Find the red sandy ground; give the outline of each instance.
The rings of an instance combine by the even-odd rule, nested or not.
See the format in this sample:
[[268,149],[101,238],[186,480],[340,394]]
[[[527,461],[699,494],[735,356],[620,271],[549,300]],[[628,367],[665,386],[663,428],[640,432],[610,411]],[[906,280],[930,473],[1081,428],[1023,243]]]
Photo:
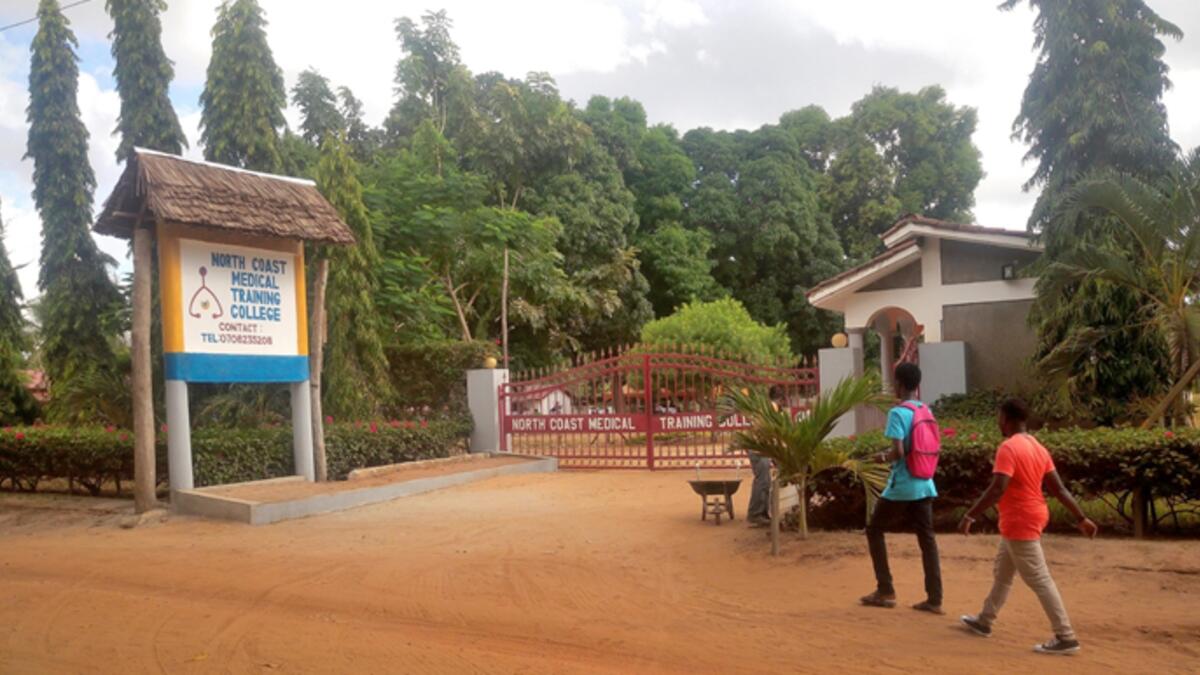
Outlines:
[[[1032,593],[1018,584],[991,640],[968,636],[954,625],[958,613],[975,611],[990,582],[995,537],[940,536],[949,617],[863,608],[855,600],[873,586],[862,534],[818,533],[805,543],[788,536],[781,558],[770,558],[762,530],[747,530],[741,520],[718,527],[698,521],[698,499],[685,485],[686,472],[628,472],[546,474],[506,477],[350,511],[261,527],[177,517],[131,530],[118,529],[115,515],[12,508],[20,499],[0,499],[0,673],[415,672],[718,672],[950,672],[954,673],[1057,672],[1200,672],[1200,542],[1148,542],[1049,537],[1047,554],[1085,647],[1081,655],[1068,659],[1032,655],[1030,645],[1048,637],[1048,627]],[[911,534],[890,537],[901,602],[921,600],[920,560]]]

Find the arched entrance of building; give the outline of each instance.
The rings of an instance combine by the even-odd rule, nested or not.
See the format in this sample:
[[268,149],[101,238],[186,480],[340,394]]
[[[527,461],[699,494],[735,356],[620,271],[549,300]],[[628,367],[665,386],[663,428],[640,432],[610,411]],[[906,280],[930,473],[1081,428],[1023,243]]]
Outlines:
[[899,307],[889,306],[877,310],[868,321],[865,329],[873,332],[879,337],[879,365],[882,383],[885,391],[894,392],[894,371],[896,364],[902,361],[917,361],[917,345],[923,332],[923,327],[918,324],[909,311]]

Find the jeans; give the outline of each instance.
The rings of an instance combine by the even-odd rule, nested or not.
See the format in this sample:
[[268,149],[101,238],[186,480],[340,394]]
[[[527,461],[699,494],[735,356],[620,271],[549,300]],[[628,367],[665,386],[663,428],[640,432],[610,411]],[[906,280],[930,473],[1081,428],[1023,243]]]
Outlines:
[[877,501],[866,532],[879,592],[894,596],[895,592],[888,562],[884,531],[901,522],[915,530],[921,552],[925,579],[925,587],[928,603],[938,606],[942,605],[943,594],[938,551],[933,527],[932,498],[913,501],[895,501],[881,498]]
[[750,501],[747,512],[747,518],[752,521],[758,519],[770,519],[770,510],[769,503],[770,499],[771,479],[770,473],[772,460],[750,451],[749,459],[753,474],[753,479],[751,489]]
[[984,603],[978,620],[989,626],[995,621],[1000,610],[1005,603],[1013,584],[1015,574],[1019,573],[1024,582],[1034,591],[1051,623],[1056,636],[1065,640],[1076,639],[1060,595],[1047,567],[1040,540],[1020,541],[1001,539],[994,569],[994,584]]

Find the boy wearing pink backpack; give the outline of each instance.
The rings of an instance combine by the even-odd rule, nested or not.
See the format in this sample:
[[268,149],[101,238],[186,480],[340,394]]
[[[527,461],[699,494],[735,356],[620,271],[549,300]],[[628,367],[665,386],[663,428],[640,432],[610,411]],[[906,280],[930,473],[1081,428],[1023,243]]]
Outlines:
[[916,364],[905,362],[895,368],[896,392],[903,403],[889,410],[885,434],[892,442],[892,450],[879,454],[877,461],[892,463],[887,486],[877,501],[866,532],[877,583],[875,591],[861,598],[862,605],[893,608],[896,603],[896,595],[889,567],[884,532],[900,523],[915,530],[921,551],[927,599],[914,605],[912,609],[943,615],[942,605],[943,595],[938,551],[933,526],[932,503],[937,494],[933,479],[940,442],[940,435],[935,421],[927,406],[914,398],[921,381],[921,371]]

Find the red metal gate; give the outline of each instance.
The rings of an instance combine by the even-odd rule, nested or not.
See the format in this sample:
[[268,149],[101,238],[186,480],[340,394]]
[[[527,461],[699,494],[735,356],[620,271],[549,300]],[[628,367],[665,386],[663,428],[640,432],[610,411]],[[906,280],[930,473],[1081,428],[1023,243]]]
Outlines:
[[764,365],[739,362],[714,353],[684,348],[636,347],[597,355],[569,367],[516,373],[500,389],[501,449],[518,454],[558,457],[562,468],[678,468],[731,466],[746,454],[730,446],[734,432],[749,425],[740,415],[721,420],[716,403],[727,388],[768,387],[777,400],[799,413],[819,390],[815,363]]

